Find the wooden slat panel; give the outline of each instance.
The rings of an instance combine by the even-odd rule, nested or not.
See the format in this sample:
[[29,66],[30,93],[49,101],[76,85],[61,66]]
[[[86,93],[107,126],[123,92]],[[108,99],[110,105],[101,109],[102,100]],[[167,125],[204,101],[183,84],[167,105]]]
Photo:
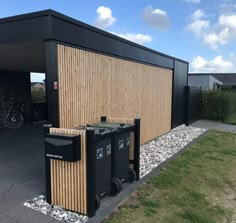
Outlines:
[[172,70],[165,69],[124,60],[92,52],[58,44],[58,71],[59,93],[59,120],[61,128],[72,128],[99,121],[102,115],[106,115],[112,117],[124,117],[130,119],[139,116],[141,119],[141,144],[167,132],[171,129],[171,111],[172,89]]
[[134,154],[135,156],[134,149],[134,132],[130,132],[130,141],[129,156],[129,160],[134,160]]
[[69,162],[57,160],[51,160],[51,184],[52,204],[61,206],[67,209],[78,212],[83,214],[87,214],[87,192],[86,187],[87,189],[86,166],[86,134],[84,130],[64,129],[50,128],[50,134],[67,135],[81,135],[81,160],[77,162]]
[[134,124],[134,117],[133,119],[121,118],[107,117],[107,122],[120,123],[130,124]]

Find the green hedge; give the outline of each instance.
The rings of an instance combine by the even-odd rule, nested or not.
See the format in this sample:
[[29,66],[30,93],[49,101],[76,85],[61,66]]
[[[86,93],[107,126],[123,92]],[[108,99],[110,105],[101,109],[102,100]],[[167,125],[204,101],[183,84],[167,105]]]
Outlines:
[[43,89],[33,89],[31,92],[31,99],[33,103],[42,103],[46,101],[46,97],[45,92]]
[[203,92],[202,101],[202,117],[207,119],[218,120],[224,121],[229,115],[236,111],[236,93],[232,91],[222,90],[212,90],[210,91],[205,91]]

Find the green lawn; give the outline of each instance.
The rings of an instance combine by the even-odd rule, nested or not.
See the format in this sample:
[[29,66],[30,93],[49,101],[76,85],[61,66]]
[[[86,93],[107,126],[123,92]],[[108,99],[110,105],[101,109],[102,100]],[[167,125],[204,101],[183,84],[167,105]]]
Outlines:
[[224,123],[229,124],[236,125],[236,112],[233,113],[227,117],[224,121]]
[[103,222],[110,223],[120,223],[131,222],[138,223],[142,222],[149,223],[188,223],[192,222],[195,223],[236,222],[236,134],[219,132],[220,131],[209,131],[204,138],[176,159],[170,162],[166,168],[162,170],[160,175],[153,178],[139,189],[107,219]]

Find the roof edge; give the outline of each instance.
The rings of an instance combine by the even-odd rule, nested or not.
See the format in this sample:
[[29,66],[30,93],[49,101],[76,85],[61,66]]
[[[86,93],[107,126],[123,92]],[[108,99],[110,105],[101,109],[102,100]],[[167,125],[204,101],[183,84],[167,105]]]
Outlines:
[[152,49],[136,43],[125,39],[110,33],[85,23],[73,18],[63,14],[51,9],[48,9],[44,10],[33,12],[11,16],[4,18],[0,18],[0,24],[14,22],[22,20],[26,20],[39,17],[48,16],[53,16],[65,21],[85,28],[91,30],[100,34],[117,40],[139,48],[156,54],[164,57],[182,62],[186,64],[189,64],[189,62],[172,56]]
[[0,18],[0,24],[4,23],[13,22],[21,20],[29,19],[38,17],[47,16],[54,14],[55,11],[54,11],[50,9],[46,9],[48,10],[44,10],[33,12],[23,14],[13,15],[15,16],[10,16],[2,18]]
[[50,11],[50,15],[54,16],[60,19],[64,20],[73,24],[81,26],[98,33],[112,38],[134,46],[145,50],[159,55],[162,56],[175,60],[188,64],[189,64],[189,62],[173,56],[163,53],[160,52],[144,46],[128,40],[108,32],[100,29],[91,25],[85,23],[76,19],[53,10],[48,10]]
[[190,76],[195,76],[200,75],[198,76],[203,75],[228,75],[226,74],[232,75],[236,75],[236,73],[232,72],[220,73],[194,73],[192,72],[187,74]]

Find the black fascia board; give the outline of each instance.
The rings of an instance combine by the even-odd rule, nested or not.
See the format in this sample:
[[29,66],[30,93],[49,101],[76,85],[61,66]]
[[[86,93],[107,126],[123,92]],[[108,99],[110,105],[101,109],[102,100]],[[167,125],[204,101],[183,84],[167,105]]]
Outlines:
[[7,17],[3,18],[0,18],[0,24],[4,23],[17,22],[15,21],[25,20],[41,17],[48,16],[53,14],[53,10],[49,9],[47,10],[45,10],[34,12],[23,14],[12,16]]
[[188,63],[189,62],[171,56],[157,51],[151,49],[138,44],[120,37],[97,28],[82,22],[68,16],[62,14],[53,10],[48,10],[52,16],[65,21],[68,23],[74,24],[74,25],[82,27],[95,33],[99,33],[101,35],[112,38],[112,39],[120,41],[147,51],[154,53],[159,55],[170,59],[174,59],[184,63]]
[[11,42],[42,40],[55,40],[59,42],[83,48],[90,49],[90,50],[123,58],[172,69],[174,69],[174,60],[177,60],[187,64],[188,62],[156,51],[132,42],[124,39],[112,34],[99,29],[57,12],[49,9],[49,10],[40,11],[16,16],[0,19],[0,29],[1,33],[0,38],[0,44]]
[[173,59],[163,55],[155,53],[151,50],[130,42],[111,34],[105,32],[90,26],[82,24],[81,22],[77,22],[77,24],[67,21],[69,20],[62,19],[57,16],[51,16],[52,26],[52,36],[56,41],[78,47],[87,49],[93,51],[102,53],[108,55],[112,55],[121,58],[135,61],[149,64],[163,67],[173,69]]
[[50,13],[49,15],[50,10],[45,10],[47,11],[43,11],[21,15],[0,19],[0,44],[8,44],[21,42],[36,41],[41,41],[52,38],[51,34],[50,25]]

